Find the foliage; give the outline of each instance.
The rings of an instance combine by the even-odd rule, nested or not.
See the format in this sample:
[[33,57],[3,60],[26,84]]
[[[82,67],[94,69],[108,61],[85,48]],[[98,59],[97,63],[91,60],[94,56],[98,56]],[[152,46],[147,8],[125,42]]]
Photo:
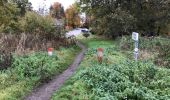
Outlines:
[[62,3],[56,2],[52,5],[51,4],[50,11],[50,15],[54,18],[60,19],[64,17],[65,16],[64,13],[64,9],[62,5],[60,4]]
[[35,12],[31,10],[31,4],[27,1],[29,0],[17,0],[7,1],[5,2],[2,0],[2,4],[0,6],[0,32],[9,33],[15,33],[19,34],[23,32],[28,33],[42,33],[50,35],[55,34],[55,35],[59,35],[60,33],[59,29],[55,29],[54,22],[54,20],[49,16],[43,16],[39,15]]
[[49,16],[41,16],[36,13],[32,12],[27,12],[25,16],[25,17],[22,18],[20,22],[21,23],[22,31],[23,31],[27,33],[37,33],[35,34],[39,33],[50,34],[48,35],[53,34],[55,33],[55,29],[53,19]]
[[80,20],[79,11],[76,4],[71,5],[69,8],[66,9],[65,13],[66,21],[66,25],[69,26],[73,27],[73,28],[81,26],[80,25]]
[[0,3],[1,3],[0,8],[0,32],[9,33],[20,33],[21,31],[20,27],[17,26],[20,26],[20,23],[17,22],[20,20],[20,17],[23,17],[27,11],[27,10],[31,10],[31,3],[28,2],[28,0],[1,0]]
[[18,9],[19,9],[20,16],[24,16],[27,10],[31,10],[31,6],[32,4],[27,0],[11,0],[12,2],[16,4]]
[[[144,37],[140,37],[139,42],[139,53],[143,50],[148,52],[152,52],[152,55],[155,55],[154,59],[153,59],[157,65],[162,66],[166,66],[164,67],[170,68],[170,55],[169,50],[170,52],[170,48],[169,46],[170,42],[168,38],[158,37],[154,37],[148,38]],[[126,51],[128,50],[133,51],[134,47],[134,41],[130,38],[132,37],[122,37],[120,40],[116,39],[121,42],[119,44],[119,45],[122,50],[126,50]],[[142,60],[144,60],[143,58]]]
[[[100,100],[122,100],[126,99],[137,100],[158,100],[156,99],[168,100],[170,97],[169,85],[170,83],[170,71],[169,69],[159,68],[149,61],[143,61],[135,62],[131,60],[128,60],[125,55],[121,52],[120,51],[119,46],[119,42],[108,41],[99,39],[93,39],[89,40],[83,41],[89,48],[85,54],[85,57],[76,73],[55,93],[52,97],[52,100],[59,99],[69,99],[73,100],[75,99]],[[96,51],[96,47],[97,48],[101,46],[104,50],[104,60],[102,64],[97,63]],[[126,38],[124,38],[124,40],[129,40]]]
[[[107,98],[109,97],[113,99],[132,99],[136,100],[136,99],[140,100],[157,99],[168,99],[170,95],[169,91],[165,91],[169,89],[168,85],[170,81],[169,80],[169,70],[158,69],[151,64],[152,63],[140,62],[139,63],[133,62],[123,62],[122,64],[104,65],[94,64],[88,67],[88,69],[82,71],[82,73],[80,74],[78,79],[80,79],[84,81],[90,89],[91,90],[95,93],[95,98]],[[167,74],[165,75],[163,79],[161,76],[162,76],[162,71]]]
[[86,12],[88,16],[90,16],[94,17],[92,21],[91,21],[93,30],[100,30],[96,32],[100,32],[97,34],[102,34],[116,37],[117,36],[123,34],[131,33],[132,31],[136,31],[136,30],[142,33],[144,33],[144,35],[155,35],[160,34],[160,30],[166,26],[169,22],[169,13],[170,5],[169,0],[142,0],[138,1],[132,0],[108,0],[110,1],[102,0],[80,0],[78,3],[82,10]]
[[19,9],[17,9],[16,5],[15,5],[11,3],[6,1],[5,3],[3,0],[1,0],[2,4],[1,2],[0,9],[0,32],[12,33],[18,30],[18,22],[17,24],[18,17]]
[[13,69],[15,69],[18,79],[23,79],[31,77],[40,77],[40,79],[45,79],[50,76],[51,76],[52,73],[56,72],[56,69],[59,69],[59,65],[57,64],[56,63],[56,62],[58,59],[57,55],[55,54],[51,57],[46,54],[42,53],[37,53],[39,54],[32,54],[27,56],[19,57],[14,57],[14,61],[12,66],[16,68]]
[[165,43],[167,44],[162,44],[160,48],[160,49],[157,59],[155,61],[156,64],[166,66],[164,67],[170,68],[170,44],[169,46],[170,43]]
[[35,87],[39,85],[40,83],[49,81],[49,80],[52,76],[60,73],[65,69],[67,68],[74,58],[75,54],[79,51],[79,48],[75,46],[68,48],[60,48],[60,50],[55,51],[53,56],[47,56],[47,53],[45,52],[37,52],[29,55],[21,56],[15,56],[13,57],[14,59],[12,67],[6,70],[1,70],[0,73],[0,99],[3,100],[9,100],[13,99],[16,100],[20,99],[33,89],[33,87]]

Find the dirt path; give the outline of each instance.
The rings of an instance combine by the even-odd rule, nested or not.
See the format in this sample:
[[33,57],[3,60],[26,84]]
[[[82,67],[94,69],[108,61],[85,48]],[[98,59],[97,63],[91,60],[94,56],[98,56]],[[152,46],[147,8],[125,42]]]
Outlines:
[[77,43],[77,44],[82,50],[76,57],[74,61],[67,70],[66,70],[61,74],[57,76],[53,77],[55,78],[49,82],[50,83],[45,84],[34,90],[33,91],[31,94],[25,97],[25,100],[49,100],[53,93],[54,92],[59,89],[60,86],[63,85],[64,81],[70,77],[75,71],[76,69],[79,65],[84,56],[84,54],[86,50],[85,46],[78,42]]

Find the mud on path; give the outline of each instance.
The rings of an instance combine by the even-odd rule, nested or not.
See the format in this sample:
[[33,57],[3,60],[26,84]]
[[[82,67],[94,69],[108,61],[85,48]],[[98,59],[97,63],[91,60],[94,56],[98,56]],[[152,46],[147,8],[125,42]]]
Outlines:
[[75,71],[77,67],[78,67],[84,56],[85,50],[86,52],[86,47],[80,43],[78,41],[77,44],[82,50],[76,57],[74,60],[74,62],[69,66],[67,70],[66,70],[61,74],[56,76],[49,82],[48,83],[41,86],[32,91],[32,93],[31,93],[23,99],[26,100],[49,100],[51,97],[53,93],[54,92],[59,89],[59,87],[63,85],[64,81],[68,79]]

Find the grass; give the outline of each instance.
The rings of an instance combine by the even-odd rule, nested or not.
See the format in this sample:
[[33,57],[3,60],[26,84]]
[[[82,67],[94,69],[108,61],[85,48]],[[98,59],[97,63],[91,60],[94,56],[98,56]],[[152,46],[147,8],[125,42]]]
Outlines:
[[74,74],[70,79],[66,81],[64,85],[55,93],[54,94],[51,99],[54,100],[86,100],[93,99],[94,95],[96,95],[89,91],[91,91],[84,82],[83,80],[77,80],[77,76],[78,78],[80,74],[81,74],[83,70],[88,69],[90,65],[98,64],[97,57],[96,49],[99,48],[103,48],[104,50],[104,57],[103,61],[108,64],[118,63],[123,60],[125,60],[124,57],[126,57],[119,52],[118,53],[115,43],[111,40],[106,40],[98,39],[97,37],[93,38],[90,38],[86,39],[81,37],[82,44],[83,42],[88,48],[87,53],[86,51],[85,57],[81,63],[79,68],[78,68],[76,73],[74,73]]
[[[170,42],[168,38],[162,37],[154,37],[148,38],[144,37],[140,37],[139,40],[139,60],[144,60],[148,61],[149,60],[155,63],[156,65],[168,68],[170,68]],[[118,43],[120,46],[120,50],[127,55],[128,58],[132,59],[133,56],[134,42],[131,38],[132,37],[124,37],[120,38],[116,41],[120,42]]]
[[[85,57],[74,75],[69,79],[65,83],[60,89],[53,94],[51,100],[97,100],[120,100],[124,99],[139,100],[157,100],[159,99],[166,100],[170,99],[170,88],[168,84],[170,83],[170,69],[159,68],[158,66],[154,65],[154,61],[149,59],[147,60],[141,58],[138,62],[134,62],[132,58],[133,57],[132,53],[131,48],[127,47],[123,49],[121,47],[128,43],[126,38],[118,42],[119,41],[107,40],[94,38],[90,38],[86,40],[84,39],[80,40],[88,47],[88,51],[86,52]],[[96,48],[98,48],[101,47],[104,49],[104,57],[103,64],[99,64],[97,60],[96,52]],[[150,44],[147,41],[148,45],[147,46],[143,45],[143,48],[148,48]],[[122,42],[122,44],[119,43]]]
[[[56,50],[53,57],[48,57],[46,52],[35,53],[27,56],[19,57],[15,57],[14,63],[12,67],[6,70],[0,72],[0,100],[17,100],[21,99],[35,87],[42,83],[40,82],[48,81],[51,76],[52,78],[52,76],[60,73],[67,68],[69,64],[71,64],[74,59],[75,55],[81,50],[78,47],[74,46],[72,47],[66,48],[62,48],[62,47],[58,50]],[[29,69],[25,69],[26,65],[30,66]],[[48,60],[46,61],[41,61],[42,59],[42,58]],[[43,68],[39,73],[37,70]],[[41,62],[44,62],[44,65],[41,66]],[[38,64],[37,61],[39,61],[40,62]],[[45,73],[40,73],[40,72],[44,72]],[[30,65],[28,64],[32,64],[32,66]]]

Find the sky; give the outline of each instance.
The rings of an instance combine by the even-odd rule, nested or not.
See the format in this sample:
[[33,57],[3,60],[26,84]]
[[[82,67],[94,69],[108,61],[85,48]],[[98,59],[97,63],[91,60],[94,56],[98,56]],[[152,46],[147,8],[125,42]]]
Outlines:
[[[32,4],[34,10],[38,10],[38,8],[44,6],[42,5],[46,5],[47,10],[50,6],[51,5],[55,2],[60,2],[64,7],[64,9],[66,9],[72,4],[76,1],[75,0],[29,0]],[[44,3],[42,2],[44,1]]]

